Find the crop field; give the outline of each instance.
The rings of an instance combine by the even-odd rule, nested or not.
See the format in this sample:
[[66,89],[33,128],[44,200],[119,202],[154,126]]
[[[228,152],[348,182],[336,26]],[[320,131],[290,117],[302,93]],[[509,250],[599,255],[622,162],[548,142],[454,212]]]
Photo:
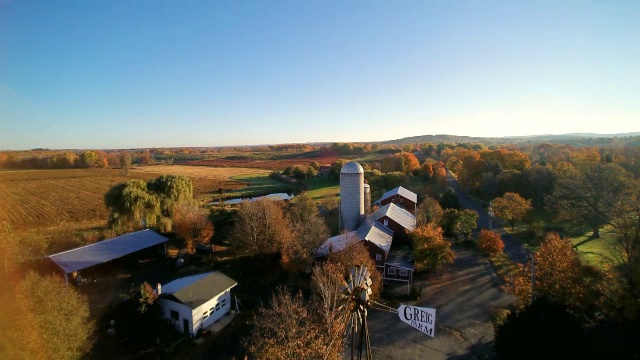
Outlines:
[[155,166],[131,169],[128,176],[121,175],[119,170],[111,169],[76,169],[42,170],[0,171],[0,221],[7,221],[17,230],[23,230],[61,225],[106,223],[108,213],[103,201],[104,194],[115,184],[136,178],[147,180],[155,178],[163,174],[179,174],[191,177],[194,185],[195,196],[217,192],[218,188],[230,190],[246,187],[248,183],[231,179],[231,175],[248,174],[264,175],[269,172],[265,170],[245,169],[196,168],[186,166],[172,165],[170,166]]
[[339,158],[333,157],[299,157],[301,158],[278,159],[274,160],[270,159],[243,158],[235,159],[212,159],[189,161],[184,163],[184,165],[199,166],[242,168],[251,168],[266,169],[276,171],[280,171],[290,166],[299,165],[307,165],[313,162],[317,162],[321,165],[329,165]]

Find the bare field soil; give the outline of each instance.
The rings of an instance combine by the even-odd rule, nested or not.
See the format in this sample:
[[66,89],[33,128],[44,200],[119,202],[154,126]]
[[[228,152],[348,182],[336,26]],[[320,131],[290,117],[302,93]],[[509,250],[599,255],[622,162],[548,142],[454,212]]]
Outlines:
[[193,180],[195,196],[216,193],[219,187],[228,190],[246,187],[247,183],[230,179],[230,177],[238,174],[261,173],[255,169],[239,169],[197,168],[186,166],[172,165],[174,166],[155,166],[131,169],[128,176],[121,175],[118,169],[72,169],[38,170],[0,171],[0,221],[7,221],[16,229],[24,230],[66,224],[65,228],[75,223],[104,223],[109,216],[102,197],[113,185],[133,179],[149,180],[164,174],[175,174],[188,176]]

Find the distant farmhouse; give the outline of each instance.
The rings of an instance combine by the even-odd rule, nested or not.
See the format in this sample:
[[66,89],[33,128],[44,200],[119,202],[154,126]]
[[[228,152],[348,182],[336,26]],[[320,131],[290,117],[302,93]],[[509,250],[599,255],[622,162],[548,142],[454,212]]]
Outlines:
[[[345,164],[341,170],[340,179],[340,225],[346,232],[340,235],[329,238],[317,251],[318,256],[327,256],[333,252],[338,252],[346,248],[350,243],[362,241],[368,249],[378,268],[382,272],[384,280],[400,281],[412,283],[414,267],[411,260],[410,252],[405,249],[400,249],[398,245],[410,245],[410,233],[416,228],[416,221],[415,212],[417,200],[416,194],[402,187],[391,190],[385,193],[376,203],[382,205],[377,210],[369,214],[371,206],[370,190],[369,185],[364,183],[364,171],[361,165],[354,161]],[[393,251],[391,245],[396,242]]]
[[209,327],[231,311],[231,289],[236,286],[237,282],[219,271],[214,271],[180,278],[163,285],[158,284],[156,292],[158,296],[158,302],[162,310],[162,316],[169,321],[176,330],[185,334],[192,336],[196,335],[199,331]]

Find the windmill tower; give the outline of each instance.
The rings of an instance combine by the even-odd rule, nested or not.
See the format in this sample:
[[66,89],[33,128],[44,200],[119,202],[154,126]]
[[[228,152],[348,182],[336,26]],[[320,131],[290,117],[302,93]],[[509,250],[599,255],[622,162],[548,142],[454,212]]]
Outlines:
[[361,165],[354,161],[346,163],[342,168],[340,175],[340,214],[342,227],[348,231],[356,230],[364,217],[364,200],[365,196],[364,189],[364,171]]
[[346,341],[350,338],[351,348],[351,359],[353,360],[355,355],[356,343],[358,343],[357,352],[357,359],[361,360],[364,353],[367,360],[372,359],[369,333],[367,319],[368,308],[370,307],[370,295],[372,294],[370,272],[365,265],[356,265],[349,271],[347,279],[343,283],[341,287],[342,292],[341,296],[342,304],[340,308],[349,312],[343,335]]

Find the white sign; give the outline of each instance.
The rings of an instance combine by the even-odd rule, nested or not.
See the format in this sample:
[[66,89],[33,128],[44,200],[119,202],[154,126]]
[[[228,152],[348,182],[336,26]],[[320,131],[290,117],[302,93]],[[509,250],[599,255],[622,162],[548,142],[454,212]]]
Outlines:
[[411,306],[407,305],[401,305],[398,309],[398,315],[402,321],[419,330],[432,337],[434,336],[436,309]]

